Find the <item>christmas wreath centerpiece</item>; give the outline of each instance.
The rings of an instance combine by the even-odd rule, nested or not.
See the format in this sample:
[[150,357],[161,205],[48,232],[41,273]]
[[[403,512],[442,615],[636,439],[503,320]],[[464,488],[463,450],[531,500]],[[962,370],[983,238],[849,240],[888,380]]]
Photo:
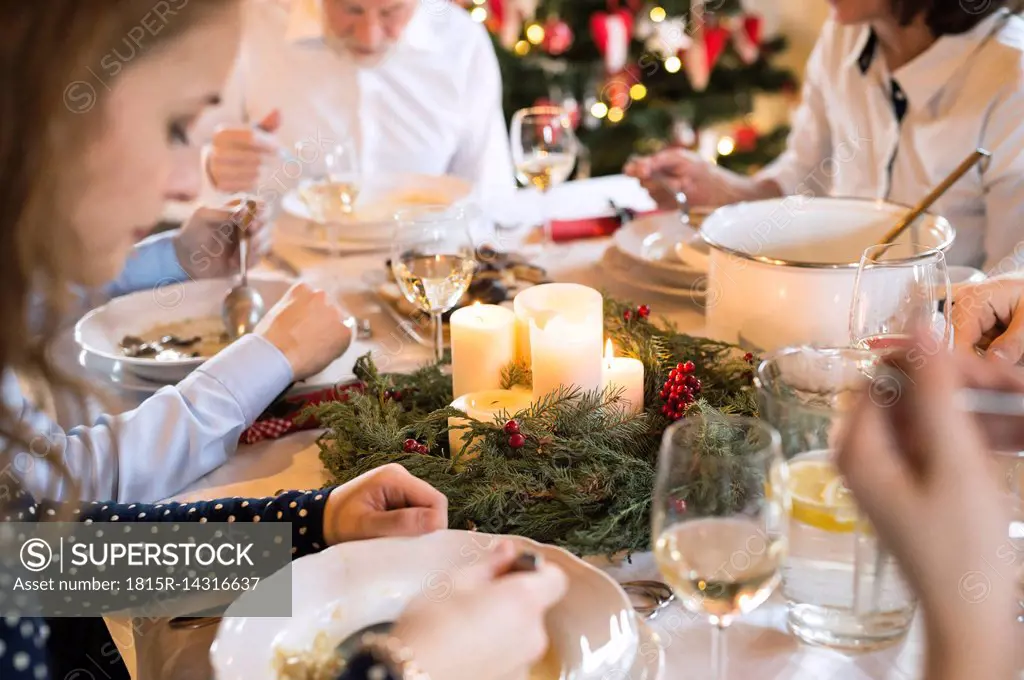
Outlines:
[[[670,323],[652,321],[648,308],[605,298],[603,327],[623,355],[641,360],[645,369],[645,410],[633,414],[621,408],[622,393],[614,390],[584,392],[574,387],[562,387],[515,413],[502,412],[491,422],[468,420],[463,412],[453,408],[452,380],[439,365],[427,365],[410,374],[381,374],[368,355],[357,360],[356,373],[365,386],[346,401],[315,406],[311,410],[326,430],[319,440],[321,461],[339,484],[384,464],[399,463],[449,497],[450,527],[524,536],[563,547],[579,555],[648,550],[650,541],[650,507],[661,434],[674,421],[696,411],[756,415],[757,408],[752,385],[753,357],[732,345],[678,333]],[[511,363],[503,374],[504,388],[530,384],[528,367]],[[462,430],[463,449],[474,453],[451,455],[449,433],[454,427]],[[729,456],[727,442],[709,441],[701,456]]]

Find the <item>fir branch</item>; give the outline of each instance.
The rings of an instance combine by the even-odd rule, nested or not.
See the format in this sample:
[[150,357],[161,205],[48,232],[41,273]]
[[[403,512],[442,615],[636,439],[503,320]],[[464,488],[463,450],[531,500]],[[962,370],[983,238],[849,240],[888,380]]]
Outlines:
[[530,366],[527,362],[517,359],[503,368],[501,372],[501,388],[507,390],[517,386],[526,387],[532,387],[532,371]]

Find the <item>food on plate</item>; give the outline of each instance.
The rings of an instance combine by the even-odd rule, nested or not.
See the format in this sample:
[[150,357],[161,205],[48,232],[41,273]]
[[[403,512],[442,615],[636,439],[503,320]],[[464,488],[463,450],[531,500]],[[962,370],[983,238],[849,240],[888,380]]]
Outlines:
[[132,358],[145,358],[157,361],[173,361],[194,358],[210,358],[230,344],[230,340],[219,317],[209,317],[200,319],[187,319],[155,326],[140,335],[126,335],[120,342],[121,351],[124,356]]
[[337,646],[326,633],[320,632],[316,636],[311,647],[304,650],[292,650],[274,647],[273,669],[276,680],[336,680],[345,666],[345,661],[336,652]]
[[[336,680],[344,668],[346,662],[337,652],[337,646],[325,632],[321,632],[316,635],[311,646],[307,649],[297,650],[274,647],[273,669],[275,680]],[[562,663],[555,647],[550,645],[540,661],[531,668],[528,680],[561,680],[565,675]]]
[[439,192],[434,192],[427,190],[417,190],[413,189],[397,193],[389,198],[393,203],[407,206],[434,205],[449,205],[451,201],[450,197],[446,194]]

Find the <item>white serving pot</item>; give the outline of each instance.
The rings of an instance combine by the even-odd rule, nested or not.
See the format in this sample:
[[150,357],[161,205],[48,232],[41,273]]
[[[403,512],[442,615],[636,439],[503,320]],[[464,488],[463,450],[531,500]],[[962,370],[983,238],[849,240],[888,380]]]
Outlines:
[[[849,343],[849,314],[860,256],[865,249],[877,243],[909,208],[898,205],[870,200],[792,196],[787,198],[736,204],[717,209],[701,226],[701,235],[710,248],[707,302],[707,333],[711,337],[767,351],[793,345],[844,346]],[[891,252],[894,258],[913,258],[912,243],[944,251],[952,244],[956,232],[944,217],[924,215],[898,239]]]

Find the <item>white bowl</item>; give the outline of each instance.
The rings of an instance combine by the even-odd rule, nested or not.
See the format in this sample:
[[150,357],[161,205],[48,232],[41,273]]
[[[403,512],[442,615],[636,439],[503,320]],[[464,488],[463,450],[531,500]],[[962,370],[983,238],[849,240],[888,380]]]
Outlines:
[[[89,312],[75,325],[75,340],[85,352],[119,363],[122,369],[149,380],[170,384],[178,382],[204,362],[206,358],[188,358],[158,361],[151,358],[124,357],[120,344],[125,335],[139,335],[158,325],[208,317],[220,317],[223,299],[235,283],[235,279],[213,279],[206,280],[171,284],[117,298]],[[261,295],[268,309],[282,298],[292,284],[290,280],[278,277],[253,277],[249,282]]]
[[[444,531],[413,539],[384,539],[346,543],[300,560],[260,583],[259,589],[241,596],[228,610],[209,653],[218,680],[238,680],[271,677],[275,650],[307,650],[322,631],[334,645],[367,625],[396,619],[412,598],[421,595],[440,602],[461,584],[463,571],[481,559],[499,537],[474,532]],[[630,677],[638,656],[640,629],[627,595],[608,575],[559,548],[516,537],[506,537],[564,569],[569,579],[569,589],[564,599],[549,612],[546,621],[549,638],[562,664],[562,677],[577,680],[599,680]],[[250,618],[237,615],[265,588],[280,592],[291,571],[292,614],[291,618]]]

